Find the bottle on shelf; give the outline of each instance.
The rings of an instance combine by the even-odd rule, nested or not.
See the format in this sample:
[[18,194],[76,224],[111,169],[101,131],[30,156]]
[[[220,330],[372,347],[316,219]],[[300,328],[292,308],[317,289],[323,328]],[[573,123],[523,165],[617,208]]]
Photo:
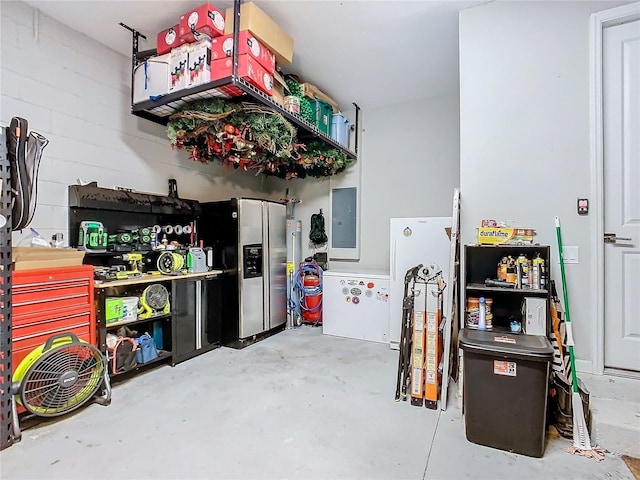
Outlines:
[[479,299],[478,322],[478,330],[486,330],[486,304],[485,297],[480,297]]

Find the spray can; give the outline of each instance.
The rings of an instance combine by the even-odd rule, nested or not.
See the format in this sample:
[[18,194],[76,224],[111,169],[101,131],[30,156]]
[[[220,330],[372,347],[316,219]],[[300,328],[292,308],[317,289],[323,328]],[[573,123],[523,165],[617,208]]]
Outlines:
[[543,288],[541,285],[541,275],[543,267],[544,261],[538,252],[532,262],[532,288],[539,289]]
[[510,256],[507,257],[506,278],[506,282],[510,283],[517,284],[517,270],[515,260]]
[[529,273],[528,260],[524,254],[520,254],[517,259],[517,283],[516,288],[528,288],[528,277]]
[[508,260],[506,256],[505,255],[499,262],[497,266],[497,279],[502,281],[506,281],[507,277],[507,268]]

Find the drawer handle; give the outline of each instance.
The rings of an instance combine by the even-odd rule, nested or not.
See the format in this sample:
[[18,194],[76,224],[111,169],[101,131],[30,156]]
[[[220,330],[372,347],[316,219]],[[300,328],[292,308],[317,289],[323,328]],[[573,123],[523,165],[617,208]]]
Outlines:
[[17,337],[13,339],[13,343],[20,341],[29,339],[44,335],[57,333],[62,332],[69,331],[73,329],[83,327],[87,327],[89,323],[83,323],[75,325],[61,328],[35,334],[25,336],[21,337]]
[[[42,325],[47,323],[56,322],[62,320],[79,317],[88,315],[91,313],[87,311],[87,312],[80,313],[64,316],[58,317],[51,319],[44,320],[33,322],[26,324],[18,326],[12,326],[12,329],[17,329],[29,327],[38,325]],[[14,322],[16,320],[14,315]]]
[[45,299],[39,300],[35,300],[27,302],[13,302],[13,307],[45,303],[62,300],[72,299],[77,298],[88,297],[88,293],[80,294],[64,296]]
[[87,285],[90,283],[88,277],[79,278],[59,280],[44,282],[40,282],[24,284],[20,284],[14,285],[14,290],[21,288],[28,287],[36,287],[50,285],[54,285],[74,283],[75,282]]

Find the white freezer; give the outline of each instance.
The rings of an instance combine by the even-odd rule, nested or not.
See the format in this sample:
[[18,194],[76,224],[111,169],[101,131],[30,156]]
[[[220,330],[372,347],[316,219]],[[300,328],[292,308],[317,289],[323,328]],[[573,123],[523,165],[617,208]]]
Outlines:
[[404,293],[404,280],[407,270],[421,264],[427,267],[434,262],[442,269],[442,277],[446,284],[449,280],[450,240],[446,229],[450,229],[452,224],[452,217],[423,217],[421,218],[391,218],[390,223],[390,316],[389,336],[391,348],[398,349],[400,340],[402,319],[402,308]]
[[376,271],[364,272],[347,272],[325,271],[323,275],[323,333],[331,335],[383,343],[389,343],[389,275],[385,272]]

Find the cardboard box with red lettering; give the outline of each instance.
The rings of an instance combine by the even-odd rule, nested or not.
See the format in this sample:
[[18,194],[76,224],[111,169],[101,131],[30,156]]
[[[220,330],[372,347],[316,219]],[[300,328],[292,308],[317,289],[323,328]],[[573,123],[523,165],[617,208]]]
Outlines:
[[[244,79],[268,95],[272,95],[273,89],[273,75],[270,73],[252,57],[247,54],[238,56],[238,76]],[[233,62],[233,58],[226,58],[211,61],[211,81],[231,76],[232,72]]]
[[224,34],[225,26],[225,15],[221,10],[211,4],[206,3],[193,10],[190,11],[181,16],[178,28],[179,37],[183,42],[190,43],[200,40],[205,36],[211,38]]
[[163,55],[170,52],[172,48],[179,46],[181,43],[178,37],[178,25],[174,25],[176,26],[164,30],[157,34],[157,55]]
[[[270,73],[275,72],[275,56],[263,45],[257,40],[253,34],[246,30],[239,32],[239,48],[238,55],[249,54],[254,58]],[[212,39],[212,59],[218,59],[233,56],[233,34],[229,34]]]
[[170,76],[169,91],[171,92],[180,90],[188,87],[188,67],[190,45],[185,44],[183,45],[172,49],[170,55],[170,67],[169,72]]
[[188,87],[192,87],[201,84],[211,82],[211,41],[206,39],[190,44],[188,58]]

